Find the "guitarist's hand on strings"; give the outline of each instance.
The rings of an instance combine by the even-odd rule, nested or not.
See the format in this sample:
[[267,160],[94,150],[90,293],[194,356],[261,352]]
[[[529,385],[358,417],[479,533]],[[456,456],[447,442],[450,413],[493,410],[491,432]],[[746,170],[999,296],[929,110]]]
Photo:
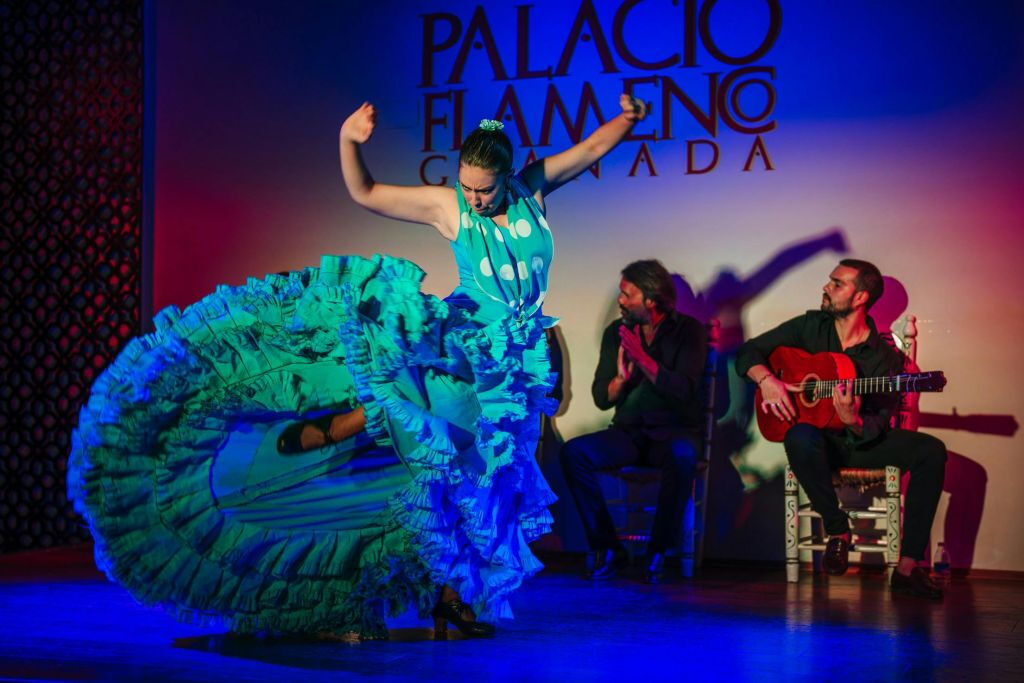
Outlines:
[[766,413],[771,412],[778,419],[787,422],[793,422],[797,415],[796,411],[789,393],[801,391],[798,385],[788,384],[771,374],[763,378],[759,385],[762,397],[761,410]]
[[861,403],[861,396],[854,394],[851,382],[842,380],[837,382],[832,395],[834,407],[841,422],[849,427],[856,429],[860,427],[862,423],[859,414]]

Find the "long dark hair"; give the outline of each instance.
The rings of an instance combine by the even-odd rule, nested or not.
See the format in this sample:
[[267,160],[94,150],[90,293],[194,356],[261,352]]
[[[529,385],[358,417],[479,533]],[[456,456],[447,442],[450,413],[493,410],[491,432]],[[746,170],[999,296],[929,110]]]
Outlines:
[[635,261],[626,266],[622,271],[622,277],[640,290],[645,298],[654,302],[657,310],[664,313],[674,309],[676,296],[675,289],[669,272],[657,259]]

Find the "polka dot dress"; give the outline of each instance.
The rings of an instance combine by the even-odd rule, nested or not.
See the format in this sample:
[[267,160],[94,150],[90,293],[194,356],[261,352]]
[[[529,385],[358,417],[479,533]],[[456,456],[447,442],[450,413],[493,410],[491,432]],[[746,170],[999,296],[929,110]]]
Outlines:
[[[461,191],[456,189],[460,211],[460,233],[452,245],[459,267],[461,292],[481,304],[482,309],[492,312],[490,317],[512,314],[524,318],[538,314],[547,291],[547,275],[553,253],[553,245],[550,230],[539,205],[520,178],[516,176],[510,179],[507,196],[507,226],[498,225],[492,218],[475,213],[467,203]],[[495,304],[504,305],[500,310]]]

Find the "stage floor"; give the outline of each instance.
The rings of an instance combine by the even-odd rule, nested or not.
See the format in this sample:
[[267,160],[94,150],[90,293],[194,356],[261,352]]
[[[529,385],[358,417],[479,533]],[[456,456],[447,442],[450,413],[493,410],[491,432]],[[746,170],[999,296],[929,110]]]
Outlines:
[[659,587],[643,585],[633,573],[598,586],[579,579],[574,558],[557,559],[513,597],[516,620],[502,623],[496,639],[433,642],[429,623],[408,615],[394,621],[391,641],[350,644],[237,638],[219,629],[178,623],[158,610],[138,606],[122,588],[107,581],[94,567],[87,547],[0,556],[0,679],[44,681],[138,680],[227,681],[449,680],[471,682],[497,680],[547,681],[734,680],[1024,680],[1024,581],[985,579],[953,580],[943,604],[889,596],[883,574],[857,574],[827,579],[805,575],[800,585],[786,585],[782,570],[708,568],[697,580],[672,579]]

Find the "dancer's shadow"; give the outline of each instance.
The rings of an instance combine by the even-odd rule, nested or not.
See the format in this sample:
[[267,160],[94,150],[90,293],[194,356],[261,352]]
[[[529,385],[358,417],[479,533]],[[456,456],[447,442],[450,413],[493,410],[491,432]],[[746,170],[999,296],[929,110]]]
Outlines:
[[[942,538],[931,541],[943,540],[953,567],[962,572],[969,569],[973,563],[974,549],[981,522],[987,486],[987,475],[982,465],[963,454],[948,450],[943,490],[948,496],[944,514]],[[975,415],[959,416],[954,409],[952,414],[921,413],[919,408],[920,394],[908,394],[901,408],[900,426],[916,429],[921,428],[959,429],[979,433],[1013,436],[1018,428],[1016,419],[1010,415]],[[903,283],[890,276],[884,276],[884,293],[872,309],[871,314],[880,332],[902,350],[907,351],[917,334],[914,318],[909,315],[909,297]],[[919,357],[916,363],[908,363],[908,370],[917,371],[921,365],[928,366],[928,362]],[[905,490],[908,478],[906,474],[901,486]]]
[[[846,253],[848,244],[840,228],[831,228],[783,248],[747,277],[740,276],[734,270],[723,267],[706,287],[696,292],[682,275],[674,275],[678,310],[706,323],[716,317],[719,322],[719,360],[716,369],[716,426],[709,479],[705,552],[712,557],[765,560],[782,558],[782,525],[774,523],[782,496],[781,458],[768,468],[745,460],[745,449],[752,441],[753,401],[754,391],[752,385],[736,375],[734,369],[736,352],[745,339],[743,310],[790,270],[823,252]],[[604,315],[595,320],[595,336],[599,338],[602,330],[620,314],[614,292],[609,292]],[[579,526],[575,509],[569,505],[558,508],[556,520],[567,532]],[[565,545],[573,549],[578,545],[570,534]],[[560,481],[562,473],[556,472],[554,481]],[[560,514],[567,519],[557,520]]]
[[[962,454],[952,451],[948,451],[943,490],[949,494],[943,522],[943,539],[954,571],[959,574],[967,573],[973,564],[976,542],[981,522],[987,485],[987,473],[979,463]],[[954,408],[950,414],[921,412],[918,417],[920,427],[966,431],[973,433],[1009,437],[1014,436],[1019,428],[1018,420],[1011,415],[970,414],[961,415]]]
[[547,329],[547,340],[550,362],[550,370],[555,376],[555,384],[548,396],[558,402],[558,408],[550,417],[541,415],[537,457],[538,463],[545,480],[558,498],[551,510],[553,518],[552,533],[543,536],[531,544],[532,550],[544,552],[579,551],[585,550],[584,531],[565,481],[560,462],[560,453],[564,440],[557,427],[557,418],[566,412],[572,398],[571,388],[572,372],[571,361],[560,325]]
[[831,228],[821,233],[784,247],[745,278],[729,268],[722,268],[708,285],[696,292],[681,275],[674,276],[677,296],[676,308],[704,322],[717,318],[720,326],[719,358],[716,370],[716,424],[709,472],[707,526],[705,530],[705,553],[710,557],[763,560],[782,559],[783,527],[778,521],[783,493],[782,470],[784,454],[769,463],[752,461],[747,451],[753,440],[754,386],[735,373],[736,353],[746,339],[743,321],[745,308],[765,292],[789,271],[821,253],[845,254],[849,248],[841,228]]
[[[348,672],[369,677],[376,676],[399,675],[407,672],[401,669],[408,664],[396,660],[393,643],[406,643],[435,642],[434,629],[427,627],[389,628],[387,641],[363,641],[338,635],[319,636],[311,635],[254,636],[229,633],[211,634],[176,638],[172,647],[221,655],[228,658],[248,660],[300,669]],[[446,636],[448,641],[468,640],[460,632],[451,629]]]

